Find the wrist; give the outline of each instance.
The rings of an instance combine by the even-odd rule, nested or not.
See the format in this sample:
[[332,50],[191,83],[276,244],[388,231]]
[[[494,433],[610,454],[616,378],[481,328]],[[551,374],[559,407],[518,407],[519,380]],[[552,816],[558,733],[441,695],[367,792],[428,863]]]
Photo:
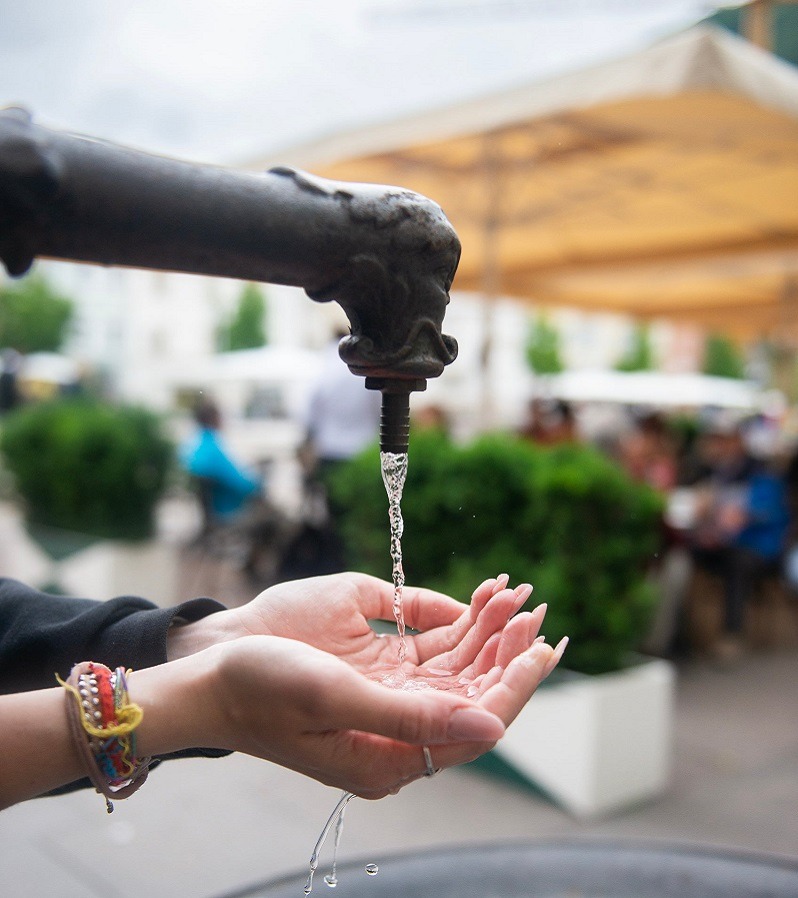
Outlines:
[[216,612],[191,623],[182,623],[179,619],[174,622],[167,633],[167,662],[175,661],[205,650],[217,644],[231,641],[243,635],[239,619],[240,616],[237,609]]
[[219,710],[218,689],[219,650],[209,648],[158,666],[133,672],[128,679],[131,698],[143,709],[143,719],[137,731],[137,753],[141,756],[156,756],[197,747],[228,748],[220,736],[224,729],[220,725],[222,716]]

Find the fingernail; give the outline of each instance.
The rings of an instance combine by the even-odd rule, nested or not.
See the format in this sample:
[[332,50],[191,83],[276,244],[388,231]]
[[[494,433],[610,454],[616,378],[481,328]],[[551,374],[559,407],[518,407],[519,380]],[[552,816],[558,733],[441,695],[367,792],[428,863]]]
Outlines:
[[500,739],[506,729],[500,719],[494,715],[476,708],[462,708],[453,712],[449,719],[447,734],[448,738],[452,740],[494,741]]
[[494,585],[493,592],[495,594],[501,591],[506,588],[509,581],[509,574],[503,573],[497,577],[495,587]]
[[494,578],[489,578],[484,581],[475,589],[471,597],[473,601],[476,595],[480,590],[485,589],[490,585],[492,586],[496,582]]
[[544,602],[539,605],[535,608],[534,608],[532,613],[538,615],[544,616],[547,611],[547,603]]
[[537,658],[540,655],[547,654],[551,655],[552,651],[551,647],[545,643],[545,637],[541,637],[534,640],[534,641],[529,647],[524,654],[528,656]]
[[521,601],[525,601],[531,594],[533,590],[533,586],[530,584],[521,584],[514,590],[516,597]]
[[556,667],[561,659],[566,648],[569,642],[569,637],[565,636],[560,641],[555,648],[552,657],[548,663],[544,672],[544,678],[548,677]]

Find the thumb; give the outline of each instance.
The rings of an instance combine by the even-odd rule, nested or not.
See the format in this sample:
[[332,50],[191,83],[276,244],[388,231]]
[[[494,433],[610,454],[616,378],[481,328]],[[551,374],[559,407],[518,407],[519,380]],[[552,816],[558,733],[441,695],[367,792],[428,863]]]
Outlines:
[[337,729],[347,729],[373,733],[408,743],[422,745],[462,742],[496,742],[504,734],[505,726],[499,717],[465,698],[434,690],[412,691],[390,688],[358,676],[357,684],[350,688],[334,690],[335,695],[327,704],[327,726],[331,724]]

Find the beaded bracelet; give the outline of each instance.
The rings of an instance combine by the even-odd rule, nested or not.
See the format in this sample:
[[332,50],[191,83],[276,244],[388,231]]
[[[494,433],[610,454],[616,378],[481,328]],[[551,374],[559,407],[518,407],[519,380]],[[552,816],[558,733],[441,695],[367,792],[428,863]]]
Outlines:
[[67,710],[71,733],[86,767],[86,771],[97,792],[105,797],[107,813],[114,811],[110,798],[126,799],[146,781],[150,758],[138,759],[136,755],[135,730],[143,718],[143,710],[129,699],[125,668],[118,668],[113,672],[104,665],[93,662],[84,662],[74,666],[67,681],[57,678],[67,691]]

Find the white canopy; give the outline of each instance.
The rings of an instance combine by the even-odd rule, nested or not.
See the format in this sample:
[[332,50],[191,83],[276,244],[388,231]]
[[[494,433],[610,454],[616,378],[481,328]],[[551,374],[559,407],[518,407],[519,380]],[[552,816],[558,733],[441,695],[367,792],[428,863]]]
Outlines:
[[760,409],[769,399],[770,393],[763,393],[754,382],[696,374],[671,374],[651,371],[625,372],[602,370],[565,372],[553,377],[547,385],[547,392],[554,397],[570,401],[610,402],[664,408],[698,408],[711,406],[744,410]]

